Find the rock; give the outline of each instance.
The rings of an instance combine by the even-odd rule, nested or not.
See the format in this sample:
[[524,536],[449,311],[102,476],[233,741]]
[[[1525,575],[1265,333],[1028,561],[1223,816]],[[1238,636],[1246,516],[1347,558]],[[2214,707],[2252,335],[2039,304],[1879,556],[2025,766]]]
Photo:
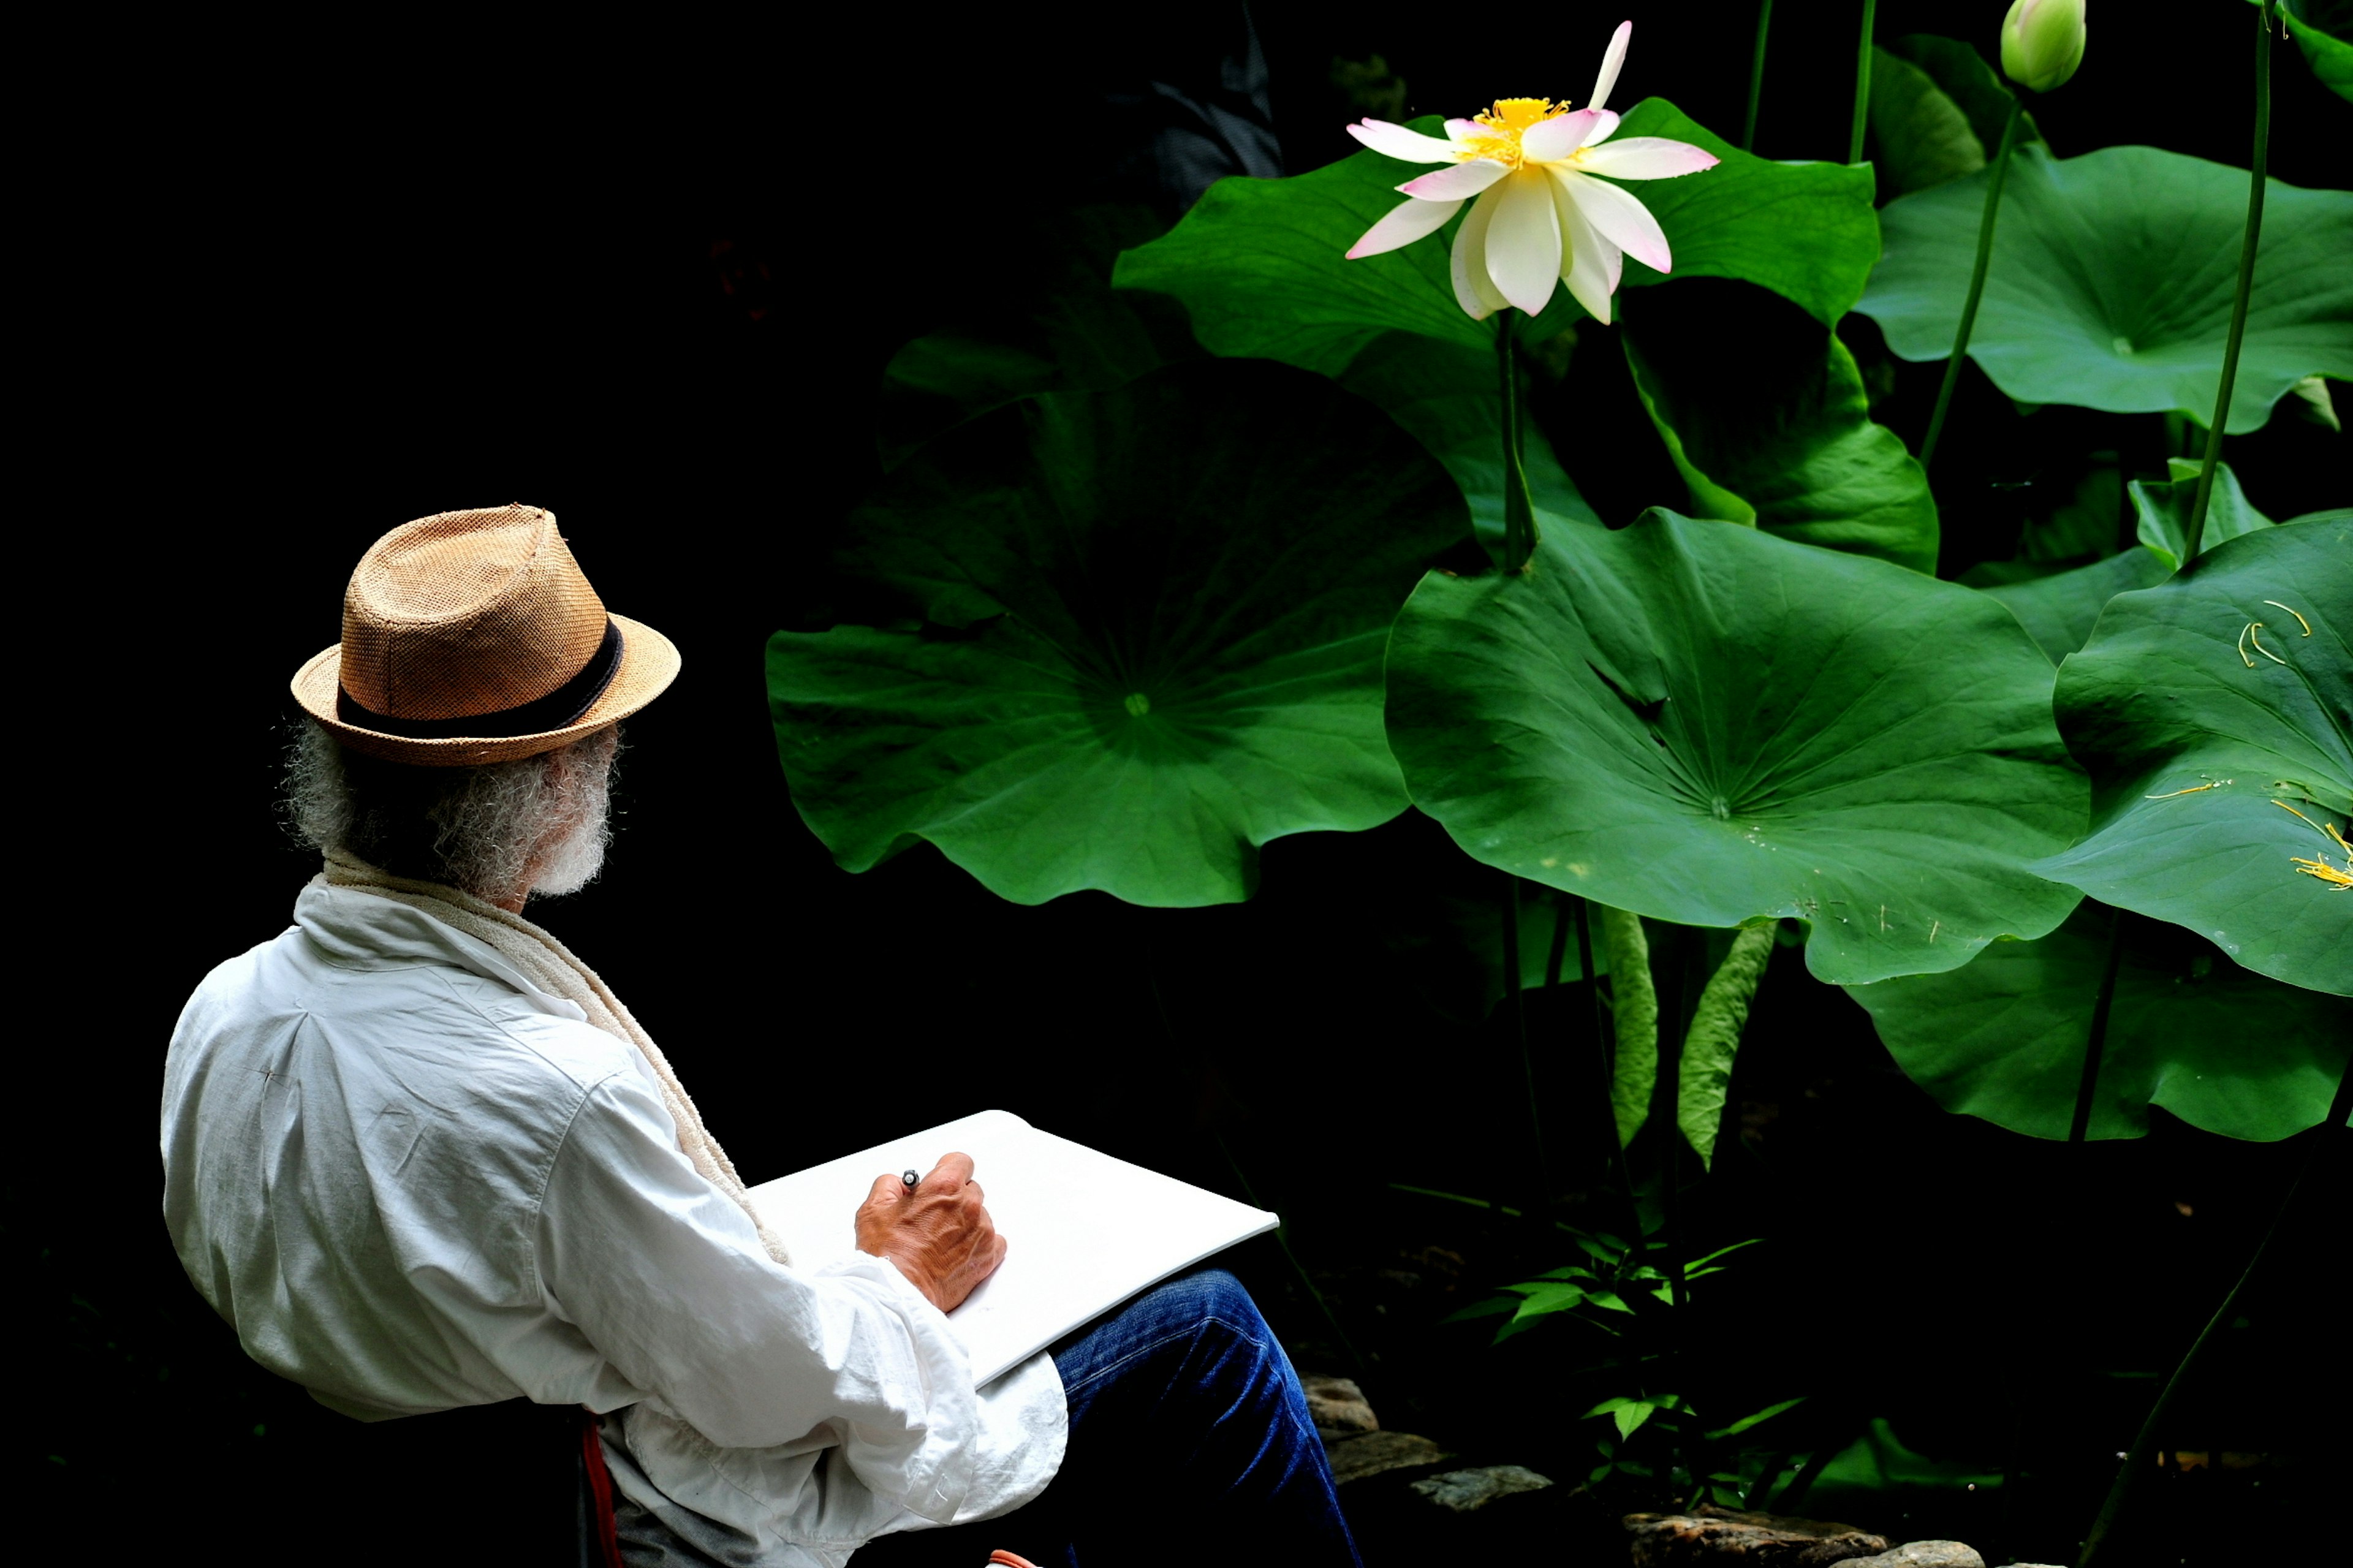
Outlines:
[[1345,1485],[1393,1469],[1440,1463],[1450,1456],[1430,1439],[1413,1434],[1390,1431],[1377,1431],[1363,1434],[1330,1448],[1330,1460],[1335,1484]]
[[1846,1559],[1845,1568],[1986,1568],[1979,1552],[1960,1542],[1930,1540],[1909,1542],[1890,1551],[1866,1557]]
[[1316,1375],[1301,1378],[1315,1429],[1327,1445],[1379,1430],[1379,1422],[1355,1381],[1346,1378]]
[[1548,1488],[1554,1484],[1550,1479],[1517,1465],[1501,1465],[1441,1473],[1412,1482],[1410,1490],[1428,1499],[1439,1508],[1457,1513],[1473,1512],[1501,1497]]
[[1631,1536],[1633,1568],[1656,1568],[1736,1561],[1775,1564],[1778,1568],[1811,1568],[1887,1552],[1891,1544],[1886,1539],[1841,1523],[1731,1510],[1705,1504],[1691,1514],[1634,1514],[1624,1517],[1623,1526]]

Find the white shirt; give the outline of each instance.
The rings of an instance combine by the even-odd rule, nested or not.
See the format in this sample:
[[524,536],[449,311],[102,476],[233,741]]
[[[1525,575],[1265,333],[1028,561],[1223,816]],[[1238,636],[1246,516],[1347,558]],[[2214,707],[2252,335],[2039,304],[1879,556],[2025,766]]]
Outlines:
[[977,1391],[954,1327],[889,1261],[864,1254],[807,1273],[773,1262],[744,1212],[689,1164],[643,1057],[565,1001],[536,990],[491,949],[409,906],[314,880],[298,899],[293,928],[211,972],[186,1005],[169,1046],[162,1107],[165,1218],[188,1275],[256,1361],[346,1414],[375,1420],[513,1398],[628,1413],[607,1427],[607,1457],[620,1489],[728,1564],[839,1564],[875,1534],[994,1516],[1038,1495],[1060,1465],[1068,1420],[1060,1384],[1045,1354]]

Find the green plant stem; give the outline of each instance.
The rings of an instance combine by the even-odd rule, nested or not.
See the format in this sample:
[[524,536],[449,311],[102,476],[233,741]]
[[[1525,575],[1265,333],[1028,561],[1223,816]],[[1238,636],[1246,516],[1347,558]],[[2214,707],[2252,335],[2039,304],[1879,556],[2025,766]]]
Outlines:
[[1924,474],[1932,462],[1966,355],[1987,274],[2000,200],[2022,111],[2022,100],[2013,94],[1997,153],[1991,166],[1981,217],[1973,271],[1955,341],[1919,456]]
[[1524,467],[1520,405],[1514,344],[1517,311],[1508,308],[1498,313],[1497,354],[1503,419],[1505,531],[1504,562],[1505,571],[1515,574],[1524,570],[1537,542],[1532,500]]
[[1536,1184],[1535,1200],[1529,1206],[1533,1212],[1541,1212],[1551,1191],[1529,1042],[1525,988],[1521,984],[1520,923],[1521,909],[1520,879],[1507,873],[1508,891],[1504,910],[1504,983],[1512,997],[1523,1088],[1527,1113]]
[[2095,995],[2074,1109],[2067,1141],[2071,1145],[2085,1142],[2105,1047],[2105,1039],[2119,971],[2127,911],[2120,908],[2114,910],[2109,942],[2103,973]]
[[1614,1069],[1611,1056],[1611,1025],[1609,1010],[1601,994],[1594,965],[1589,900],[1573,894],[1574,928],[1580,964],[1589,992],[1593,1023],[1594,1054],[1599,1072],[1599,1109],[1603,1142],[1613,1181],[1625,1208],[1632,1248],[1639,1253],[1644,1244],[1640,1210],[1624,1150],[1618,1137],[1613,1106]]
[[1772,9],[1772,0],[1760,0],[1753,52],[1748,92],[1740,146],[1744,152],[1753,152]]
[[2121,1518],[2145,1470],[2150,1468],[2166,1415],[2219,1330],[2235,1319],[2238,1308],[2306,1183],[2344,1140],[2343,1131],[2348,1115],[2353,1115],[2353,1059],[2348,1059],[2325,1120],[2308,1134],[2314,1145],[2245,1269],[2177,1367],[2140,1429],[2084,1542],[2077,1568],[2092,1568],[2100,1550]]
[[1841,1446],[1825,1443],[1811,1454],[1804,1466],[1770,1505],[1773,1511],[1781,1512],[1798,1506],[1837,1453],[1841,1451]]
[[2202,466],[2179,570],[2188,572],[2199,552],[2234,385],[2257,251],[2265,192],[2270,113],[2270,58],[2274,0],[2264,0],[2258,19],[2255,60],[2255,122],[2247,216],[2244,224],[2235,295],[2214,415],[2210,424]]
[[1875,0],[1863,0],[1857,57],[1855,93],[1847,163],[1853,164],[1862,162],[1865,140],[1873,41]]

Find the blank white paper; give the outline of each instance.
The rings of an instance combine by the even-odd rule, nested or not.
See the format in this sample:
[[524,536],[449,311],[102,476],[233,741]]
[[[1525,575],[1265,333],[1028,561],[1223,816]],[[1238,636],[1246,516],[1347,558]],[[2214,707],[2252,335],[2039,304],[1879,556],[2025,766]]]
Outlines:
[[948,1152],[968,1153],[992,1219],[1009,1243],[1005,1262],[949,1316],[969,1352],[976,1384],[985,1384],[1131,1297],[1236,1243],[1277,1227],[1278,1216],[1034,1128],[1008,1110],[988,1110],[752,1187],[750,1197],[770,1229],[784,1242],[797,1268],[814,1270],[855,1250],[854,1215],[879,1173],[929,1170]]

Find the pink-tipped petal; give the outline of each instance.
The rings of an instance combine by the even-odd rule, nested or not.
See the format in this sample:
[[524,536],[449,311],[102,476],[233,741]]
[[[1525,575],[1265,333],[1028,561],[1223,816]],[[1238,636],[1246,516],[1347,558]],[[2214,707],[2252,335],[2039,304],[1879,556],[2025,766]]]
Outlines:
[[1605,107],[1609,95],[1615,86],[1626,55],[1630,35],[1631,24],[1630,20],[1621,23],[1613,34],[1598,77],[1595,89],[1588,101],[1588,107],[1597,110]]
[[1443,122],[1445,131],[1455,142],[1460,142],[1488,132],[1488,129],[1474,120],[1460,118],[1450,118]]
[[1567,156],[1587,142],[1599,116],[1590,109],[1561,115],[1538,122],[1522,133],[1521,143],[1524,159],[1535,163],[1549,163]]
[[1461,206],[1461,201],[1435,202],[1409,199],[1379,220],[1345,254],[1347,259],[1358,259],[1401,247],[1425,237],[1442,226]]
[[1505,164],[1487,158],[1461,163],[1420,177],[1397,187],[1401,193],[1426,201],[1460,201],[1480,194],[1510,172]]
[[1589,111],[1594,117],[1592,124],[1580,144],[1581,147],[1590,147],[1606,141],[1612,136],[1621,122],[1621,117],[1614,111],[1594,110]]
[[1487,270],[1486,242],[1489,226],[1500,203],[1501,192],[1493,188],[1472,204],[1456,236],[1451,257],[1451,276],[1458,304],[1472,320],[1482,320],[1508,304],[1494,285]]
[[1655,137],[1634,137],[1602,147],[1593,148],[1577,162],[1582,172],[1607,175],[1611,178],[1640,180],[1671,178],[1712,168],[1720,161],[1713,154],[1693,144]]
[[1583,216],[1600,234],[1642,262],[1663,273],[1672,269],[1669,243],[1655,218],[1635,196],[1605,181],[1563,171],[1556,175]]
[[1450,142],[1395,124],[1368,119],[1359,123],[1347,125],[1346,131],[1364,145],[1385,155],[1413,163],[1439,163],[1460,157],[1458,150]]
[[1547,179],[1541,170],[1524,169],[1499,184],[1500,199],[1486,237],[1487,272],[1499,291],[1509,303],[1533,315],[1543,310],[1559,276],[1562,252],[1561,235]]
[[1612,299],[1620,280],[1623,257],[1620,247],[1599,234],[1579,210],[1566,182],[1556,176],[1551,184],[1555,205],[1567,247],[1562,278],[1573,298],[1598,321],[1606,325],[1612,320]]

